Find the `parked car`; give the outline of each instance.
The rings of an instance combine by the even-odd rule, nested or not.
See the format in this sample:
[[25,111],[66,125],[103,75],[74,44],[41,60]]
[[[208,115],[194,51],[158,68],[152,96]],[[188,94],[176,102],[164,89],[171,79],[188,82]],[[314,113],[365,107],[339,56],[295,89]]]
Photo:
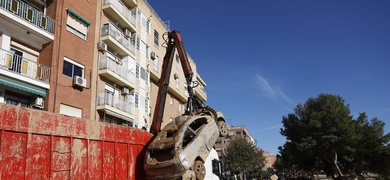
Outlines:
[[205,168],[204,163],[214,145],[216,140],[220,134],[217,118],[206,114],[201,115],[196,115],[192,116],[186,115],[179,116],[165,126],[161,132],[156,136],[148,147],[145,158],[144,166],[148,179],[204,179],[206,171]]

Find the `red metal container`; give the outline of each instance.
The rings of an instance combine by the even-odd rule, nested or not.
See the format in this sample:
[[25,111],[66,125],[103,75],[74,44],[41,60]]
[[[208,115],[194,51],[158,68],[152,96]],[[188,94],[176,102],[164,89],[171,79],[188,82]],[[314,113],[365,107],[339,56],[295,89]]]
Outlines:
[[35,180],[54,179],[106,179],[144,179],[143,162],[145,148],[152,136],[148,131],[85,119],[62,116],[57,114],[9,105],[4,104],[0,104],[0,180],[19,179],[31,179]]

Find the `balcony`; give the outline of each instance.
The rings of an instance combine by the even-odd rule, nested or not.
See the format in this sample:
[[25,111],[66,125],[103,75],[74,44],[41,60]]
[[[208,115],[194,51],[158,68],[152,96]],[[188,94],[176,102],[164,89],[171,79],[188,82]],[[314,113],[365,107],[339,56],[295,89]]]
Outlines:
[[36,62],[10,52],[0,48],[0,74],[5,75],[14,79],[17,79],[21,81],[41,87],[45,89],[49,89],[50,87],[49,82],[50,84],[50,68]]
[[174,85],[170,84],[168,87],[168,91],[170,94],[181,102],[187,102],[188,98],[185,93],[186,89],[182,87],[181,88],[181,89],[185,89],[184,91],[176,88],[176,85]]
[[118,55],[122,56],[126,56],[130,55],[134,57],[135,55],[135,46],[134,39],[132,38],[126,38],[121,30],[112,24],[108,23],[104,25],[103,26],[101,30],[101,40],[107,44],[109,48],[110,49],[114,50]]
[[[136,9],[130,10],[119,0],[103,0],[103,4],[102,9],[111,19],[113,21],[117,22],[120,27],[129,29],[132,33],[136,33]],[[130,2],[130,0],[127,1]]]
[[0,0],[0,24],[2,24],[0,27],[0,31],[25,43],[29,44],[35,48],[42,49],[42,45],[54,40],[54,27],[55,21],[49,17],[45,15],[39,10],[25,3],[21,0]]
[[123,3],[124,1],[127,5],[128,6],[131,8],[133,8],[137,7],[137,3],[138,5],[137,0],[123,0]]
[[194,88],[195,95],[201,99],[203,101],[207,101],[207,95],[204,89],[202,89],[204,88],[199,86]]
[[97,110],[104,111],[113,116],[115,116],[122,119],[130,121],[134,118],[134,109],[135,107],[133,102],[131,102],[124,100],[121,96],[115,95],[111,92],[107,91],[103,91],[98,93],[97,102]]
[[204,86],[205,88],[206,84],[201,77],[197,74],[196,76],[196,80],[198,83],[194,89],[195,95],[196,95],[203,101],[207,101],[207,95],[205,89],[204,91]]
[[128,69],[123,65],[120,64],[120,61],[116,61],[111,58],[108,56],[104,56],[100,58],[99,63],[99,72],[98,70],[99,75],[118,85],[122,87],[127,87],[130,89],[134,89],[135,87],[135,74]]

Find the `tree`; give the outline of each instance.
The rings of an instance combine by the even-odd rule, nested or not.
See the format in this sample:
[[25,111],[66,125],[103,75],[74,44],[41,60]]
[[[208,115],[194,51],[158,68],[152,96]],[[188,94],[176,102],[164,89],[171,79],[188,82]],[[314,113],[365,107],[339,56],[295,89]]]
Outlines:
[[236,138],[231,141],[226,150],[226,157],[224,158],[224,162],[226,166],[225,170],[229,171],[235,174],[240,174],[241,178],[245,174],[251,176],[255,176],[260,174],[261,169],[264,165],[264,158],[262,154],[262,151],[257,148],[254,143],[249,142],[243,138]]
[[281,155],[280,158],[283,158],[283,163],[289,163],[298,170],[306,173],[310,175],[324,172],[329,175],[341,177],[348,176],[356,177],[359,174],[366,172],[375,172],[380,174],[386,172],[373,167],[377,166],[378,160],[386,156],[387,149],[385,145],[389,142],[389,135],[384,135],[384,123],[376,118],[373,119],[369,122],[365,113],[361,113],[357,120],[354,120],[350,113],[349,105],[345,105],[344,101],[340,96],[328,94],[321,94],[316,98],[309,98],[304,105],[298,104],[294,112],[287,115],[282,118],[283,127],[280,132],[282,135],[286,136],[287,142],[280,150]]
[[276,170],[278,174],[287,177],[295,178],[309,175],[304,171],[299,169],[297,164],[294,162],[297,162],[301,157],[302,156],[297,156],[298,153],[293,151],[293,147],[291,142],[286,142],[283,147],[281,146],[278,147],[279,152],[280,153],[276,155],[276,160],[273,166]]
[[390,162],[389,145],[385,146],[390,140],[390,134],[384,135],[384,129],[385,123],[374,117],[370,122],[365,112],[360,114],[356,121],[356,133],[357,135],[355,141],[357,148],[354,159],[355,164],[359,164],[360,165],[355,167],[357,174],[363,173],[370,172],[381,174],[385,176],[389,176]]

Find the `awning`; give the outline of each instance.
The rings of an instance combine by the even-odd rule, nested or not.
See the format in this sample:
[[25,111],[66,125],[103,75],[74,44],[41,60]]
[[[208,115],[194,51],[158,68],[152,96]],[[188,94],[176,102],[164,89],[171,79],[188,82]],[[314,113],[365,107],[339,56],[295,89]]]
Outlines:
[[16,79],[14,79],[1,75],[0,76],[0,84],[1,84],[14,88],[31,93],[44,97],[46,97],[46,89],[23,82]]
[[68,8],[66,9],[68,13],[70,13],[76,17],[78,18],[89,26],[91,23],[87,20],[72,10]]
[[112,116],[125,120],[130,122],[134,122],[134,119],[120,114],[112,111],[110,110],[105,110],[105,113]]

